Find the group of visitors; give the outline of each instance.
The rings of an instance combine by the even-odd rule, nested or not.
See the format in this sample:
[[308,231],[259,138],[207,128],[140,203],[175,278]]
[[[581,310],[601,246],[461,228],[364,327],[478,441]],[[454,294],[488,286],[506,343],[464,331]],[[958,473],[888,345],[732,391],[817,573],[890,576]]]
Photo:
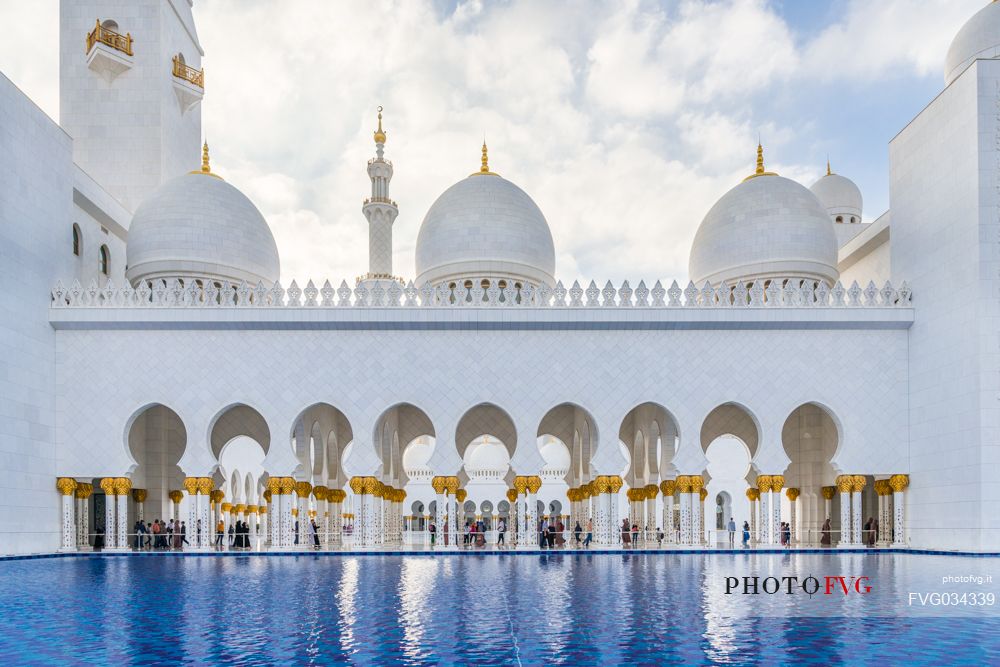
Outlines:
[[786,522],[780,522],[779,531],[779,540],[781,545],[787,547],[791,547],[791,532],[790,523]]
[[[623,519],[622,525],[620,529],[621,541],[623,548],[638,548],[640,544],[640,527],[635,523],[629,523],[628,519]],[[655,537],[658,546],[661,546],[665,536],[661,528],[657,527],[655,533]],[[642,531],[644,536],[648,535],[650,527],[646,526]]]
[[[589,548],[590,545],[593,539],[593,520],[588,518],[586,532],[586,536],[582,543],[582,548]],[[579,521],[577,521],[574,527],[573,533],[577,548],[581,548],[581,534],[583,530],[580,525]]]
[[879,534],[879,527],[878,520],[871,517],[869,517],[863,528],[863,543],[868,547],[875,547]]
[[[250,537],[250,527],[247,521],[234,521],[229,527],[228,532],[228,544],[231,549],[237,549],[248,550],[252,548]],[[221,531],[224,527],[224,523],[220,520],[216,527],[216,539],[215,544],[221,549],[222,537]]]
[[[138,550],[159,550],[182,549],[184,544],[190,544],[187,538],[187,527],[185,522],[172,519],[167,522],[156,519],[147,525],[144,520],[137,520],[134,526],[134,548]],[[201,528],[199,519],[197,528],[199,534]]]

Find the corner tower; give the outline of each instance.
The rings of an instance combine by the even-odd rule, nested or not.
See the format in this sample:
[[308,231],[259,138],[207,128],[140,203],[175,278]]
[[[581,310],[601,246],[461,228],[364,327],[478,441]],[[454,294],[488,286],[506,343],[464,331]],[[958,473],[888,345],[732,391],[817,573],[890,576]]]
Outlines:
[[392,226],[398,215],[398,206],[389,196],[389,187],[393,174],[393,166],[391,162],[384,159],[384,149],[387,137],[382,127],[382,107],[378,106],[378,126],[373,135],[377,155],[368,162],[367,171],[371,181],[371,197],[364,200],[362,210],[369,224],[369,272],[360,280],[383,280],[394,279],[392,272]]
[[160,184],[187,172],[198,161],[201,133],[200,102],[204,93],[203,52],[196,33],[191,0],[60,0],[60,123],[73,139],[73,160],[131,212]]

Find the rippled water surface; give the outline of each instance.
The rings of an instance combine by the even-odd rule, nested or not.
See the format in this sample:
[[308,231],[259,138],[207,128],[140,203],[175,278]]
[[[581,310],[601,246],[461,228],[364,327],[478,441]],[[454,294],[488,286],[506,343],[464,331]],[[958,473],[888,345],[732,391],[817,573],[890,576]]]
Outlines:
[[[1000,620],[997,607],[913,609],[908,593],[950,590],[999,591],[986,577],[1000,578],[1000,559],[890,554],[832,554],[811,554],[403,556],[89,557],[0,562],[0,664],[373,664],[773,664],[781,662],[801,664],[1000,664]],[[869,594],[725,595],[726,577],[761,576],[868,576]],[[983,582],[947,587],[940,582],[948,575],[983,577]]]

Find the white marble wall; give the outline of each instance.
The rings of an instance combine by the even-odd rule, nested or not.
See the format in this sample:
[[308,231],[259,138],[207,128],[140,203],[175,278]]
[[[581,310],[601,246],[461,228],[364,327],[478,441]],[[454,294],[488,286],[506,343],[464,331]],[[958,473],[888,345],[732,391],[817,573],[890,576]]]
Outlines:
[[979,60],[966,71],[912,121],[890,144],[890,198],[892,210],[891,264],[894,277],[904,275],[920,296],[920,315],[909,332],[909,393],[910,485],[905,494],[908,535],[913,546],[996,549],[1000,546],[1000,389],[1000,243],[1000,61]]

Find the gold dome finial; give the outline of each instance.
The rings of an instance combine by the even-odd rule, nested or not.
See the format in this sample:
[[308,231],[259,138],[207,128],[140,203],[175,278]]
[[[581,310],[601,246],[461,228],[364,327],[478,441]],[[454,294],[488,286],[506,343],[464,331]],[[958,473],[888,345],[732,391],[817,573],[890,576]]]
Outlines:
[[480,170],[471,175],[498,175],[489,170],[488,159],[488,150],[486,142],[484,140],[481,151],[481,165]]
[[761,176],[776,176],[777,174],[773,172],[769,172],[765,170],[764,161],[764,153],[762,145],[759,140],[758,142],[756,164],[755,172],[743,180],[746,181]]
[[374,134],[374,140],[376,144],[385,144],[387,136],[382,127],[382,114],[383,108],[380,104],[378,107],[378,127]]
[[826,175],[828,176],[832,175],[830,160],[828,156],[827,163],[827,170]]
[[222,180],[220,176],[212,172],[210,167],[209,148],[206,140],[203,144],[202,153],[202,161],[201,168],[190,172],[192,174],[198,174],[211,176]]

